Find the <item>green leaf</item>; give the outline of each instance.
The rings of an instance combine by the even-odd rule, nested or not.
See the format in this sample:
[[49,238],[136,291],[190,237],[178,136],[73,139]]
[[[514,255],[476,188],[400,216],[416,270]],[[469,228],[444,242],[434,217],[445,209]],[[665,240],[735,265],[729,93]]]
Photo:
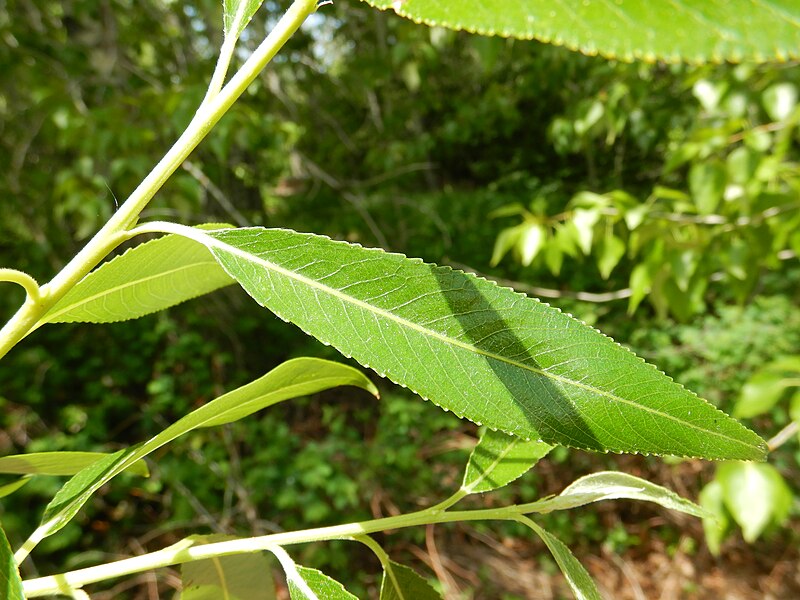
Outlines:
[[442,596],[422,577],[412,569],[392,561],[384,565],[384,570],[380,593],[380,600],[441,600]]
[[0,527],[0,566],[0,598],[7,600],[24,600],[24,595],[21,580],[13,552],[2,528]]
[[31,481],[32,477],[30,476],[24,476],[12,482],[0,486],[0,498],[8,496],[20,489],[29,482]]
[[544,228],[538,224],[525,224],[525,228],[518,242],[518,246],[521,262],[523,266],[529,266],[539,252],[542,247],[544,242],[545,232]]
[[723,490],[725,504],[733,518],[742,529],[744,539],[749,543],[753,543],[770,523],[781,524],[787,518],[792,502],[792,492],[779,472],[772,465],[743,462],[730,462],[719,466],[716,478]]
[[[99,267],[83,279],[62,298],[41,320],[40,324],[51,322],[82,322],[105,323],[133,319],[159,311],[233,283],[210,254],[206,248],[182,236],[167,236],[140,244]],[[226,225],[208,225],[203,228],[218,228]]]
[[770,118],[776,121],[782,121],[788,118],[792,113],[798,102],[798,92],[796,87],[790,83],[777,83],[764,90],[762,97],[765,109]]
[[551,445],[537,441],[528,441],[493,430],[487,429],[471,453],[466,469],[461,490],[467,494],[487,492],[505,486],[525,473],[552,449]]
[[[224,598],[226,600],[275,600],[276,596],[270,559],[262,553],[244,553],[217,557],[184,563],[181,567],[182,590],[179,600],[216,600]],[[187,537],[196,544],[219,542],[237,538],[233,536],[219,535]]]
[[181,232],[207,244],[226,270],[261,304],[308,333],[459,416],[520,437],[593,450],[655,453],[713,458],[764,459],[766,445],[757,436],[599,332],[549,306],[472,275],[381,251],[287,230],[255,228],[207,232],[165,223],[158,225],[171,232]]
[[504,256],[513,248],[517,245],[520,240],[523,230],[519,225],[513,227],[504,229],[499,233],[494,245],[493,251],[490,263],[491,266],[497,266]]
[[626,250],[626,246],[622,240],[612,234],[604,237],[600,253],[597,260],[598,268],[603,279],[608,279],[611,273],[624,255]]
[[739,418],[751,418],[767,412],[773,408],[783,395],[790,382],[779,373],[767,371],[762,371],[753,375],[742,388],[733,410],[733,415]]
[[721,545],[726,536],[730,521],[729,516],[724,504],[724,493],[721,484],[715,479],[703,488],[699,495],[699,505],[710,515],[703,518],[703,526],[706,542],[710,551],[713,556],[719,556],[721,549]]
[[650,291],[651,281],[648,265],[645,263],[639,263],[631,272],[629,283],[632,293],[629,300],[628,311],[629,315],[634,313],[637,307]]
[[533,39],[564,46],[590,55],[599,54],[628,61],[635,59],[702,62],[785,59],[800,57],[800,5],[793,0],[729,0],[723,3],[704,0],[683,0],[679,2],[647,2],[639,0],[617,0],[613,3],[581,0],[498,0],[488,3],[483,0],[366,0],[370,5],[383,9],[393,8],[397,14],[425,24],[487,35]]
[[[41,452],[6,456],[0,459],[0,473],[60,476],[69,476],[74,475],[83,469],[109,456],[109,454],[96,452]],[[127,470],[134,474],[147,477],[149,473],[146,463],[142,461],[138,461],[130,465]]]
[[288,399],[311,394],[337,386],[350,385],[362,388],[377,396],[377,389],[362,373],[348,366],[325,360],[310,358],[298,358],[283,363],[259,379],[225,394],[188,414],[145,443],[111,454],[79,472],[62,487],[47,507],[40,526],[31,538],[36,541],[53,534],[69,522],[83,505],[98,488],[148,454],[193,429],[217,426],[238,420],[266,407]]
[[238,38],[259,8],[264,0],[223,0],[223,14],[224,34],[227,38],[232,35]]
[[699,517],[707,516],[706,512],[699,506],[692,502],[663,487],[629,474],[609,471],[596,473],[577,479],[556,497],[542,500],[532,504],[534,512],[545,513],[557,510],[567,510],[603,500],[620,499],[631,499],[652,502],[666,508]]
[[699,214],[707,215],[714,213],[722,200],[724,194],[727,176],[726,167],[719,161],[708,161],[694,164],[689,171],[688,180],[690,192]]
[[539,536],[549,549],[566,579],[577,600],[601,600],[600,593],[590,575],[575,557],[566,545],[557,538],[539,526],[533,521],[526,518],[523,522]]
[[296,565],[294,573],[286,572],[291,600],[358,600],[355,596],[351,594],[338,582],[317,570]]
[[579,208],[574,211],[573,219],[568,223],[574,231],[578,240],[578,244],[583,254],[588,256],[591,252],[591,248],[594,234],[594,226],[600,218],[600,211],[593,209],[585,209]]

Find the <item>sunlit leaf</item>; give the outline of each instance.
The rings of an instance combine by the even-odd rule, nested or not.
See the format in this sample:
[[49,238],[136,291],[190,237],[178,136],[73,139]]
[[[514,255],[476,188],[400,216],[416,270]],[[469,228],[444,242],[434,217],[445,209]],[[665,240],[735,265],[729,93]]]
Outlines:
[[[83,452],[62,451],[58,452],[46,452],[11,455],[0,458],[0,473],[60,476],[71,476],[102,459],[108,457],[110,454],[95,452]],[[128,472],[142,476],[150,476],[145,461],[137,461],[127,468]]]
[[238,38],[259,8],[264,0],[223,0],[223,19],[224,33],[226,37],[233,36]]
[[369,4],[384,9],[393,8],[397,14],[426,24],[490,35],[541,40],[584,52],[627,60],[636,58],[692,61],[755,60],[785,59],[800,56],[800,5],[794,0],[728,0],[724,2],[712,2],[708,0],[683,0],[677,2],[630,0],[616,0],[612,3],[582,0],[495,0],[488,2],[481,0],[366,0]]
[[475,276],[396,255],[294,231],[253,228],[207,232],[165,223],[158,228],[183,233],[208,245],[223,266],[258,302],[315,337],[457,415],[519,437],[595,450],[657,453],[712,458],[764,459],[765,447],[760,438],[602,334],[551,307]]
[[577,600],[601,600],[600,593],[590,575],[575,557],[566,545],[554,536],[529,519],[525,519],[524,523],[530,527],[544,542],[552,554]]
[[0,598],[7,600],[24,600],[24,595],[21,580],[13,552],[2,528],[0,526],[0,566]]
[[461,489],[467,493],[478,493],[487,492],[505,486],[525,473],[552,449],[551,445],[537,441],[528,441],[493,430],[487,429],[471,453],[466,469]]
[[[179,600],[274,600],[276,596],[275,587],[272,576],[270,559],[262,553],[242,553],[188,562],[181,565],[182,590]],[[218,542],[236,538],[232,536],[220,535],[190,536],[194,544]]]
[[377,396],[377,389],[363,374],[349,366],[314,358],[299,358],[285,362],[255,381],[225,394],[197,409],[173,424],[145,443],[109,455],[79,472],[62,487],[47,507],[40,526],[31,538],[36,541],[53,534],[69,522],[83,505],[99,487],[143,457],[178,437],[194,429],[220,425],[238,420],[266,407],[288,399],[311,394],[337,386],[350,385],[362,388]]
[[286,573],[291,600],[357,600],[356,596],[351,594],[338,582],[317,570],[296,565],[294,573]]
[[[206,248],[181,236],[167,236],[138,245],[99,267],[79,282],[39,322],[82,322],[105,323],[137,318],[175,305],[231,284],[233,280],[222,270]],[[207,225],[206,228],[219,228],[225,225]]]
[[770,523],[781,524],[789,514],[793,496],[792,492],[781,475],[772,465],[743,462],[730,462],[719,466],[716,478],[722,487],[725,504],[733,518],[742,529],[744,539],[749,543],[755,541]]
[[626,473],[609,471],[596,473],[579,478],[567,487],[562,493],[555,497],[538,501],[532,505],[535,512],[544,513],[556,510],[565,510],[604,500],[619,499],[629,499],[652,502],[667,508],[699,517],[707,516],[706,512],[699,506],[692,502],[663,487]]
[[412,569],[392,561],[385,565],[380,594],[380,600],[441,600],[442,596],[422,577]]
[[521,262],[524,266],[529,266],[537,255],[542,247],[544,240],[545,229],[540,225],[536,224],[526,224],[518,245]]

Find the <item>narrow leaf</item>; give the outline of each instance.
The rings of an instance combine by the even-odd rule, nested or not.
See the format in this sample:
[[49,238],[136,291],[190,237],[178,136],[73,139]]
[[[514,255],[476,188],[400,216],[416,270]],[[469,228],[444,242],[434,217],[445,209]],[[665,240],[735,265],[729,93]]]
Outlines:
[[[60,476],[69,476],[74,475],[83,469],[109,456],[109,454],[96,452],[65,452],[47,452],[12,455],[0,458],[0,473]],[[145,461],[138,461],[130,465],[127,469],[131,473],[142,476],[150,476]]]
[[466,469],[461,489],[467,494],[487,492],[505,486],[525,473],[552,449],[551,445],[537,441],[528,441],[496,431],[487,429],[471,453]]
[[542,540],[549,549],[565,577],[577,600],[602,600],[599,592],[594,582],[589,574],[564,543],[529,519],[525,518],[522,522],[529,526]]
[[357,600],[356,596],[351,594],[338,582],[317,570],[295,565],[294,573],[286,572],[291,600]]
[[392,561],[384,565],[384,570],[380,593],[380,600],[441,600],[442,596],[422,577],[412,569]]
[[232,36],[238,38],[259,8],[264,0],[223,0],[223,17],[224,33],[226,37]]
[[[182,590],[179,600],[275,600],[276,596],[275,587],[272,575],[270,559],[262,553],[243,553],[234,555],[222,556],[181,564]],[[192,540],[197,544],[218,542],[237,538],[233,536],[217,535],[191,536]]]
[[494,0],[488,3],[483,0],[366,0],[370,5],[383,9],[393,8],[397,14],[425,24],[482,34],[538,40],[563,46],[592,55],[599,54],[628,61],[635,59],[701,62],[731,60],[783,60],[800,57],[800,4],[793,0],[728,0],[724,3],[705,0],[682,0],[678,2],[619,0],[613,2],[592,2],[585,0]]
[[24,595],[21,580],[15,559],[10,545],[2,528],[0,526],[0,598],[7,600],[24,600]]
[[109,455],[79,472],[62,487],[47,507],[40,526],[31,538],[39,540],[56,532],[69,522],[83,505],[99,487],[143,457],[178,437],[194,429],[220,425],[238,420],[266,407],[288,399],[311,394],[341,385],[350,385],[362,388],[377,396],[377,389],[363,374],[349,366],[314,358],[298,358],[283,363],[262,377],[246,385],[225,394],[190,413],[145,443]]
[[[234,283],[218,265],[205,247],[181,236],[167,236],[140,244],[99,267],[83,279],[60,300],[41,320],[40,324],[51,322],[82,322],[105,323],[137,318],[159,311]],[[219,228],[225,225],[208,225],[203,228]]]
[[577,479],[558,496],[536,502],[532,506],[534,512],[545,513],[557,510],[566,510],[603,500],[620,499],[631,499],[652,502],[667,508],[699,517],[709,516],[707,512],[694,503],[663,487],[629,474],[609,471],[596,473]]
[[20,489],[32,480],[32,476],[24,476],[12,482],[0,486],[0,498],[8,496]]
[[260,303],[313,336],[458,415],[523,438],[600,451],[639,452],[711,458],[764,459],[766,448],[762,439],[599,332],[545,304],[469,274],[388,253],[293,231],[255,228],[206,232],[161,222],[159,229],[181,233],[207,244],[224,268]]

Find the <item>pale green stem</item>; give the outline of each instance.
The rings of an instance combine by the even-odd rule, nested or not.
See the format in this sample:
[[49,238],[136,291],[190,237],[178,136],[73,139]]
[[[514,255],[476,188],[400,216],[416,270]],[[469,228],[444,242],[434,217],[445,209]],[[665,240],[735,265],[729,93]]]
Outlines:
[[0,268],[0,282],[8,282],[15,283],[23,287],[30,302],[38,302],[40,299],[40,293],[39,286],[35,279],[26,273],[15,269],[4,268]]
[[140,213],[156,193],[270,61],[291,36],[316,9],[316,0],[295,0],[271,32],[223,89],[203,108],[197,112],[183,134],[113,216],[76,256],[47,284],[41,287],[41,302],[24,304],[0,331],[0,358],[29,333],[42,316],[113,249],[128,237],[126,230],[136,222]]
[[385,570],[387,569],[390,559],[388,555],[378,543],[371,537],[367,535],[360,535],[358,536],[353,536],[353,540],[361,543],[367,546],[376,556]]
[[442,512],[446,510],[457,503],[470,493],[462,488],[461,488],[451,496],[438,504],[428,509],[435,512]]
[[23,581],[23,589],[26,597],[37,597],[79,589],[87,584],[168,566],[209,558],[249,552],[268,551],[274,552],[274,548],[304,543],[337,539],[358,539],[367,534],[383,531],[430,524],[482,520],[514,520],[529,507],[523,505],[498,508],[448,512],[433,512],[429,509],[409,514],[362,522],[213,543],[194,546],[191,540],[184,540],[174,545],[152,553],[57,575]]

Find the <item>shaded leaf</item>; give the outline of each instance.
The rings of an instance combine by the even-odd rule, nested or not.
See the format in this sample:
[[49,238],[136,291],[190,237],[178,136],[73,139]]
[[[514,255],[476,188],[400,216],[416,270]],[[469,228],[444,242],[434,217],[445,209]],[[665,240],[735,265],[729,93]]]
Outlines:
[[525,473],[552,449],[551,445],[537,441],[528,441],[493,430],[487,429],[471,453],[466,469],[461,489],[468,494],[487,492],[505,486]]
[[[231,284],[233,280],[222,270],[206,248],[182,236],[168,236],[143,243],[102,265],[86,276],[74,287],[41,319],[40,324],[51,322],[82,322],[105,323],[132,319],[156,312]],[[226,225],[208,225],[203,228],[218,228]]]
[[317,570],[299,566],[295,566],[295,573],[286,573],[291,600],[358,600],[355,596],[346,591],[343,585]]
[[0,526],[0,598],[7,600],[24,600],[24,595],[21,580],[13,552],[2,528]]
[[384,567],[384,570],[380,593],[380,600],[441,600],[442,596],[422,577],[412,569],[390,560]]
[[742,529],[744,539],[749,543],[755,541],[770,523],[781,524],[788,515],[793,497],[792,492],[779,472],[772,465],[741,462],[730,462],[719,466],[716,477],[722,487],[725,504],[733,518]]
[[549,549],[566,579],[574,595],[577,600],[601,600],[601,596],[594,582],[589,574],[564,543],[529,519],[522,521],[527,525],[539,536]]
[[47,507],[40,526],[31,538],[36,541],[53,534],[67,524],[97,489],[138,460],[178,437],[194,429],[220,425],[238,420],[266,407],[288,399],[311,394],[340,385],[352,385],[364,389],[377,396],[377,389],[362,373],[348,366],[325,360],[310,358],[298,358],[283,363],[259,379],[225,394],[188,414],[145,443],[111,454],[79,472],[62,487]]
[[558,496],[538,501],[532,505],[534,512],[543,513],[559,510],[565,510],[604,500],[619,499],[631,499],[652,502],[667,508],[699,517],[707,516],[706,512],[699,506],[692,502],[663,487],[629,474],[609,471],[596,473],[579,478],[562,491]]
[[0,486],[0,498],[8,496],[20,489],[29,482],[31,481],[32,477],[30,476],[24,476],[9,483]]
[[[242,553],[188,562],[181,565],[182,592],[179,600],[217,600],[223,598],[227,600],[272,600],[276,598],[275,587],[272,575],[270,559],[262,553]],[[196,544],[219,542],[237,538],[233,536],[219,535],[187,537]]]
[[625,243],[619,238],[613,235],[607,235],[603,241],[597,261],[598,268],[603,279],[608,279],[611,273],[625,254],[626,248]]
[[591,2],[584,0],[562,0],[556,3],[546,0],[495,0],[490,3],[480,0],[366,0],[369,4],[384,9],[393,8],[397,14],[427,24],[487,35],[533,39],[564,46],[592,55],[599,53],[610,58],[705,62],[729,60],[767,60],[800,57],[800,4],[792,0],[729,0],[725,2],[710,2],[706,0],[682,0],[678,2],[647,2],[639,0],[616,0],[612,2]]
[[158,226],[170,232],[183,233],[207,244],[223,266],[258,302],[315,337],[461,417],[525,438],[589,449],[724,458],[764,459],[765,445],[760,438],[602,334],[558,310],[473,275],[383,252],[294,231],[250,228],[205,233],[178,225],[163,223]]
[[[0,458],[0,473],[63,476],[70,476],[108,456],[110,454],[95,452],[62,452],[46,452],[12,455]],[[145,461],[137,461],[126,469],[131,473],[142,476],[150,476]]]

